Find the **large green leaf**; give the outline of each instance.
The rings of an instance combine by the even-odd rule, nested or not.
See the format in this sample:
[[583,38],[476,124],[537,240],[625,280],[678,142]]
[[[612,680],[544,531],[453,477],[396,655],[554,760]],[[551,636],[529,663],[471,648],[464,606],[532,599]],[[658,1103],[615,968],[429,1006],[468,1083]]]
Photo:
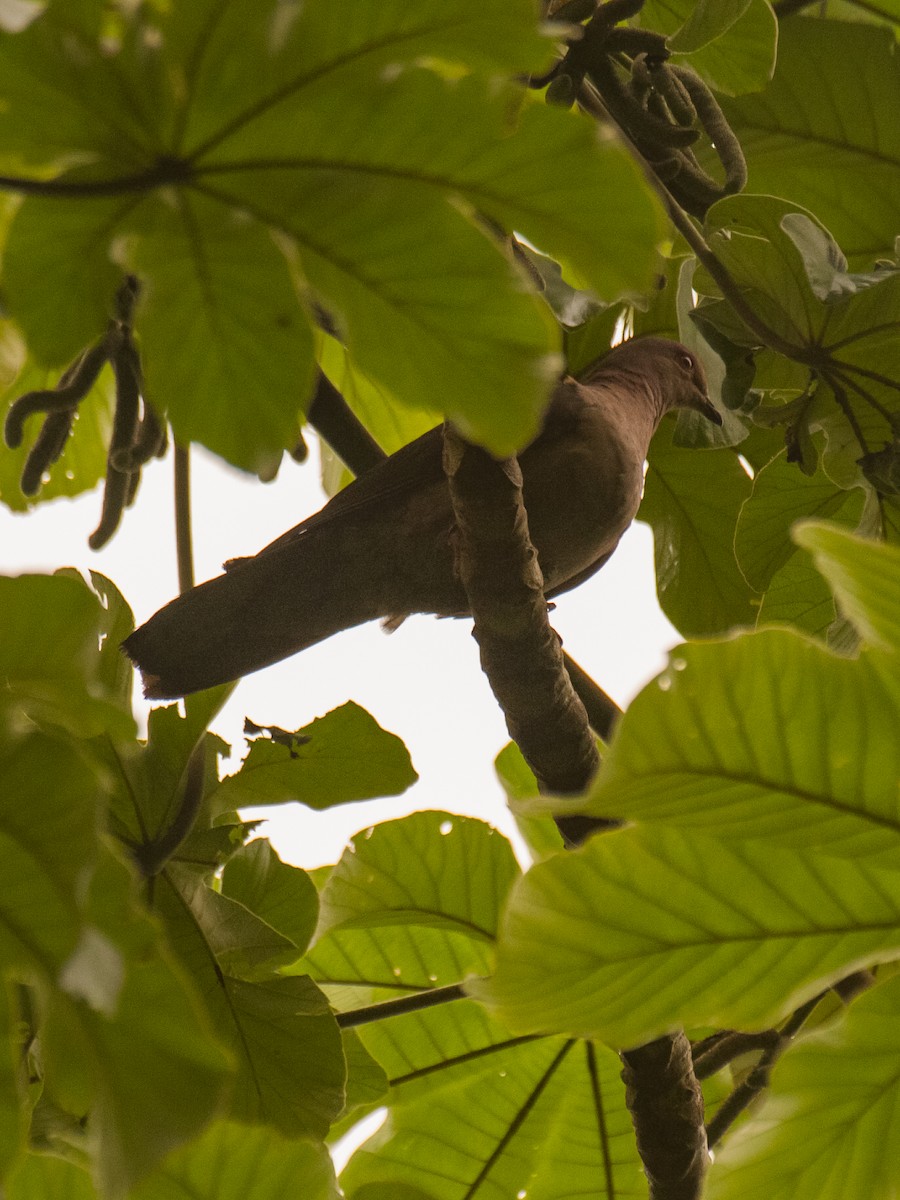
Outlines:
[[892,115],[900,106],[900,67],[890,30],[838,21],[796,19],[780,23],[777,72],[763,93],[722,101],[723,110],[744,148],[748,162],[750,191],[787,197],[814,210],[853,259],[866,259],[891,251],[897,231],[896,213],[900,202],[900,133]]
[[382,729],[370,714],[352,702],[348,702],[286,738],[278,734],[271,739],[262,736],[254,740],[239,771],[223,779],[210,798],[210,804],[222,811],[255,805],[267,805],[297,801],[319,810],[339,804],[402,793],[418,778],[402,740]]
[[896,1156],[888,1150],[900,1137],[900,1064],[895,1033],[900,1012],[900,981],[895,977],[854,1002],[843,1019],[804,1038],[775,1068],[764,1108],[737,1131],[717,1154],[706,1195],[715,1200],[844,1200],[849,1185],[853,1195],[883,1198],[894,1195],[900,1187],[900,1170]]
[[900,855],[893,853],[894,869],[879,869],[860,859],[830,857],[805,847],[790,851],[767,841],[721,841],[689,829],[633,827],[597,836],[580,849],[534,866],[513,889],[499,934],[495,975],[468,987],[516,1033],[551,1031],[602,1038],[616,1046],[639,1045],[676,1027],[764,1028],[858,967],[898,958],[900,947]]
[[742,506],[735,534],[735,551],[743,574],[756,590],[764,592],[772,577],[796,551],[796,544],[790,539],[793,522],[806,517],[831,517],[840,511],[848,523],[855,525],[861,514],[864,498],[859,488],[848,492],[839,488],[821,470],[813,477],[804,476],[797,464],[788,461],[786,452],[782,452],[754,476],[751,494]]
[[305,1200],[340,1200],[332,1165],[326,1147],[311,1139],[285,1138],[272,1129],[250,1127],[233,1122],[219,1121],[210,1126],[195,1142],[173,1153],[133,1194],[133,1200],[279,1200],[292,1195]]
[[465,931],[470,937],[493,939],[504,899],[519,870],[508,841],[482,821],[431,810],[381,824],[355,837],[328,879],[322,893],[320,930],[347,924],[377,926],[399,923],[433,925]]
[[774,65],[778,28],[773,12],[765,0],[676,0],[647,0],[641,11],[641,25],[668,34],[668,43],[673,53],[688,56],[686,61],[715,89],[732,95],[761,89],[770,79]]
[[173,203],[147,204],[132,216],[138,232],[128,252],[130,264],[144,284],[136,318],[149,397],[159,411],[166,412],[180,440],[201,440],[225,458],[250,469],[261,470],[273,448],[289,445],[295,436],[299,411],[308,392],[314,366],[313,341],[310,325],[301,307],[284,258],[265,226],[196,195],[182,195]]
[[109,857],[102,859],[93,879],[85,910],[86,925],[79,942],[62,967],[57,979],[43,980],[40,991],[46,1018],[41,1034],[45,1092],[78,1118],[87,1115],[94,1168],[102,1193],[122,1197],[136,1180],[147,1174],[168,1151],[193,1137],[207,1123],[219,1106],[230,1066],[197,1004],[190,981],[172,964],[162,943],[159,926],[134,904],[129,873]]
[[593,811],[606,815],[695,829],[729,840],[762,838],[785,846],[900,864],[900,813],[897,806],[896,781],[900,776],[900,744],[895,733],[900,721],[900,685],[877,659],[843,660],[789,631],[767,630],[722,643],[683,646],[673,652],[669,669],[637,697],[623,718],[592,792]]
[[739,571],[733,548],[734,529],[740,509],[752,485],[736,454],[729,450],[692,451],[675,447],[665,429],[659,432],[650,447],[648,473],[639,517],[653,528],[658,595],[664,612],[685,637],[724,632],[736,625],[752,625],[755,620],[754,594]]
[[383,1128],[354,1155],[340,1179],[349,1198],[363,1200],[377,1184],[402,1197],[404,1184],[436,1200],[454,1200],[469,1193],[501,1200],[524,1193],[545,1200],[559,1200],[577,1194],[594,1197],[647,1196],[647,1186],[637,1158],[617,1057],[605,1048],[547,1038],[521,1045],[498,1046],[479,1062],[475,1057],[428,1079],[427,1102],[393,1107]]
[[128,195],[85,199],[33,198],[22,203],[9,228],[3,259],[3,274],[8,312],[27,334],[30,352],[44,365],[61,366],[103,335],[113,314],[115,294],[123,279],[123,269],[111,260],[110,239],[140,202],[140,196]]
[[214,929],[215,912],[202,912],[199,921],[186,902],[194,886],[178,872],[169,872],[157,881],[153,906],[163,921],[170,946],[194,981],[215,1034],[232,1055],[236,1073],[229,1098],[228,1115],[247,1122],[268,1125],[288,1135],[323,1135],[342,1108],[345,1071],[340,1034],[323,995],[310,979],[302,977],[283,978],[271,972],[255,980],[235,979],[225,974],[216,961],[216,949],[228,932]]
[[222,874],[222,895],[238,902],[290,941],[295,950],[295,957],[306,949],[315,929],[318,915],[318,894],[308,874],[301,869],[283,862],[266,839],[256,839],[238,850],[228,861]]
[[799,549],[771,577],[760,604],[757,624],[759,628],[774,625],[790,625],[798,630],[828,642],[838,616],[832,592],[824,578],[816,569],[810,556]]
[[[81,100],[63,134],[24,149],[59,170],[76,148],[96,160],[53,186],[88,190],[88,198],[31,197],[21,206],[7,283],[12,310],[47,354],[60,355],[101,312],[115,259],[125,258],[141,275],[145,293],[137,323],[146,360],[147,395],[170,415],[179,436],[203,441],[241,466],[258,467],[291,442],[313,365],[307,322],[289,281],[283,253],[328,312],[363,374],[417,410],[438,405],[472,435],[504,455],[531,440],[557,365],[558,329],[475,212],[526,236],[578,270],[600,293],[611,296],[647,284],[661,227],[658,208],[629,158],[613,144],[598,144],[589,122],[496,87],[485,71],[536,66],[547,59],[529,6],[418,5],[415,12],[359,0],[342,23],[308,6],[274,16],[274,5],[179,6],[159,19],[143,8],[127,20],[97,71],[98,97]],[[62,88],[75,87],[67,32],[52,10],[18,38],[0,37],[10,68],[9,111],[18,109],[36,75],[58,61]],[[92,79],[99,53],[82,26],[75,39]],[[29,246],[39,247],[43,269],[38,277],[26,270]],[[118,122],[100,111],[117,102],[127,116]],[[478,72],[447,73],[447,58]],[[72,248],[78,246],[81,277],[72,276]],[[160,199],[138,201],[156,186]]]
[[825,523],[805,522],[794,531],[795,540],[812,553],[816,566],[827,579],[839,601],[842,611],[851,619],[867,642],[883,649],[900,650],[900,550],[894,545],[881,545],[856,537],[847,531]]
[[0,889],[0,962],[4,976],[14,969],[23,978],[35,972],[57,970],[74,948],[83,922],[79,888],[89,873],[99,851],[98,778],[78,752],[65,743],[34,733],[8,739],[0,738],[3,784],[0,794],[0,855],[4,864]]

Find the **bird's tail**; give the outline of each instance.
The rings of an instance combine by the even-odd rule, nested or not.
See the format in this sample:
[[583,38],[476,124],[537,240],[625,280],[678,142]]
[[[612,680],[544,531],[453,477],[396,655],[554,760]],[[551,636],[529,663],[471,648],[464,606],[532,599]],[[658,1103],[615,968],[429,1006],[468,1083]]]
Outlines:
[[223,574],[174,599],[125,640],[122,648],[142,672],[145,696],[156,699],[177,697],[228,682],[290,656],[340,630],[382,615],[368,590],[354,587],[336,541],[310,534],[283,548],[266,550],[254,558],[238,560]]

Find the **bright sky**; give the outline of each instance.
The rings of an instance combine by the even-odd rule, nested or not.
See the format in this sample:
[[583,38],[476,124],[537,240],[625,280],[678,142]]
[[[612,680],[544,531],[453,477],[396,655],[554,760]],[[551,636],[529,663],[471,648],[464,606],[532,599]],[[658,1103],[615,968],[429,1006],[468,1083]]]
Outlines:
[[[395,634],[385,635],[375,623],[344,633],[242,681],[213,727],[241,757],[244,752],[243,719],[295,730],[351,698],[368,710],[382,726],[404,738],[421,780],[402,797],[344,806],[319,814],[292,803],[269,811],[265,831],[284,860],[307,867],[335,861],[349,836],[369,825],[419,809],[436,808],[481,817],[508,833],[514,828],[493,770],[493,759],[508,739],[503,720],[480,668],[470,620],[408,619]],[[138,498],[110,546],[95,554],[86,541],[100,517],[100,493],[41,505],[29,516],[17,516],[0,506],[0,569],[1,573],[49,572],[63,566],[99,570],[116,582],[141,622],[177,593],[173,527],[171,456],[146,468]],[[575,591],[559,598],[551,619],[570,654],[623,706],[664,664],[666,651],[680,640],[657,606],[652,563],[652,538],[648,527],[635,523],[604,570]],[[197,581],[219,574],[224,559],[253,553],[324,504],[315,451],[302,468],[286,459],[277,481],[264,485],[195,450],[192,455],[194,544]]]

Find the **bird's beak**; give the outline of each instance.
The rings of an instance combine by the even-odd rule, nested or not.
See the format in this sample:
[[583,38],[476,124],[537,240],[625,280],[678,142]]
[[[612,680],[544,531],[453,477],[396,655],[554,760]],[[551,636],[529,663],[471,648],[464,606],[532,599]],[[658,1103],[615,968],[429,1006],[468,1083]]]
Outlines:
[[692,398],[686,406],[700,413],[716,426],[722,426],[723,422],[722,416],[709,399],[705,392],[697,388]]

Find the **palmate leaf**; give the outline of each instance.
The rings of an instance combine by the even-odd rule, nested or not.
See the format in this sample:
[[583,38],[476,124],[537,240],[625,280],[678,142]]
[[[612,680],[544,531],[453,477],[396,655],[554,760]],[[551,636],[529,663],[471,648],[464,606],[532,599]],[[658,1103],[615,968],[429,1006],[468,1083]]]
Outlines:
[[900,68],[890,30],[840,21],[800,19],[781,21],[778,32],[778,63],[773,79],[763,91],[734,99],[722,98],[723,109],[747,156],[750,191],[786,197],[813,210],[853,260],[870,264],[873,257],[891,252],[897,231],[896,213],[900,199],[900,135],[892,116],[900,102]]
[[854,1002],[852,1008],[838,1023],[809,1035],[776,1066],[764,1108],[735,1133],[717,1155],[706,1194],[714,1200],[843,1200],[850,1185],[857,1196],[886,1197],[896,1193],[900,1180],[896,1156],[886,1150],[900,1137],[900,1058],[897,1053],[896,1030],[900,1007],[900,981],[895,977]]
[[575,1194],[602,1198],[647,1196],[647,1184],[636,1155],[630,1119],[625,1107],[620,1060],[606,1048],[555,1038],[547,1038],[502,1048],[478,1062],[472,1060],[433,1078],[426,1103],[402,1103],[403,1085],[382,1129],[355,1154],[340,1178],[347,1197],[363,1200],[374,1185],[400,1190],[406,1184],[437,1200],[455,1200],[469,1193],[501,1200],[526,1192],[543,1200],[562,1200]]
[[[825,431],[827,442],[822,468],[840,488],[847,489],[873,475],[865,457],[895,442],[900,412],[900,274],[893,270],[865,275],[850,275],[839,247],[816,218],[789,202],[773,197],[744,195],[719,201],[707,214],[708,242],[758,316],[796,349],[796,356],[810,365],[809,381],[820,380],[808,404],[795,423],[794,438],[809,438],[818,428]],[[716,292],[703,272],[698,272],[696,286],[705,292]]]
[[[645,1196],[616,1058],[603,1049],[553,1038],[516,1038],[471,1001],[458,1001],[357,1026],[360,1039],[386,1073],[391,1089],[382,1101],[392,1110],[388,1122],[354,1157],[340,1180],[348,1195],[368,1196],[377,1185],[403,1196],[404,1185],[431,1196],[456,1198],[468,1188],[496,1197],[514,1195],[523,1187],[536,1195],[562,1198],[577,1184],[587,1194]],[[515,866],[508,843],[482,823],[438,813],[420,813],[362,834],[334,871],[323,893],[324,914],[337,921],[293,969],[310,971],[340,1010],[349,1012],[399,994],[427,991],[487,971],[493,930]]]
[[[46,357],[58,358],[104,310],[114,261],[138,272],[145,289],[136,324],[146,359],[147,393],[185,439],[199,439],[240,465],[254,469],[293,441],[314,365],[305,302],[309,294],[327,311],[363,373],[415,409],[438,405],[472,435],[505,454],[531,439],[557,366],[558,329],[473,212],[526,233],[607,295],[646,283],[660,226],[658,209],[627,157],[613,145],[598,145],[589,123],[537,104],[521,105],[521,96],[495,87],[489,73],[535,68],[549,57],[528,5],[418,5],[415,9],[358,0],[340,18],[309,5],[290,11],[236,1],[223,5],[176,6],[169,16],[119,14],[120,43],[106,43],[93,90],[55,136],[21,146],[46,169],[61,168],[74,150],[91,161],[58,181],[59,189],[89,187],[77,200],[27,198],[9,232],[9,309]],[[61,11],[54,6],[23,35],[0,37],[9,118],[31,101],[31,77],[57,63],[59,81],[46,96],[38,87],[35,130],[42,132],[61,89],[74,86],[73,56],[92,73],[100,54],[83,27],[68,39]],[[460,79],[407,64],[442,61],[476,71]],[[41,250],[42,274],[20,270],[34,245]],[[71,249],[85,246],[82,278],[73,277]],[[282,253],[295,269],[291,282]]]

